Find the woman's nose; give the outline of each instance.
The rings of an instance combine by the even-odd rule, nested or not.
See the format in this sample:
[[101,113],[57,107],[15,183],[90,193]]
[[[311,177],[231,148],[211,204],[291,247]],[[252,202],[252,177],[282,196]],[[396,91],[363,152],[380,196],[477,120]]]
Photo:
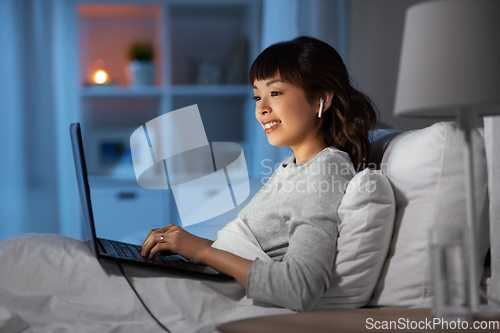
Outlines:
[[258,106],[257,105],[256,113],[259,115],[264,115],[268,113],[271,113],[271,108],[267,105],[263,103]]

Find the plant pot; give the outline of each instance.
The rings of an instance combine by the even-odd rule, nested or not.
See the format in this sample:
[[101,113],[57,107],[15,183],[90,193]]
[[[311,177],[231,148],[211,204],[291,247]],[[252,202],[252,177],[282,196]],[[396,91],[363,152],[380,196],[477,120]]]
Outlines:
[[151,61],[142,61],[134,60],[129,64],[130,72],[130,85],[134,87],[146,86],[150,86],[155,84],[155,74],[156,72],[155,63]]

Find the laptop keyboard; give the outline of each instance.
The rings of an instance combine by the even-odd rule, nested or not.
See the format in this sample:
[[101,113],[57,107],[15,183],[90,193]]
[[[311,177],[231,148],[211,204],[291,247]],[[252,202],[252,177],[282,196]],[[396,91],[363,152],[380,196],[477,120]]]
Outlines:
[[109,256],[145,263],[152,264],[156,266],[161,266],[178,269],[211,274],[220,274],[215,270],[207,266],[192,263],[181,256],[175,254],[168,256],[157,254],[152,258],[141,256],[141,247],[137,245],[125,243],[99,238],[97,240],[102,250]]
[[141,257],[141,247],[137,245],[130,244],[113,241],[109,241],[119,256],[127,259],[145,262],[153,263],[159,265],[164,265],[172,267],[178,267],[180,263],[178,259],[172,261],[169,257],[156,254],[153,258],[145,257]]
[[111,244],[117,253],[122,257],[129,259],[140,259],[141,255],[140,254],[140,247],[135,245],[122,243],[114,241],[110,241]]

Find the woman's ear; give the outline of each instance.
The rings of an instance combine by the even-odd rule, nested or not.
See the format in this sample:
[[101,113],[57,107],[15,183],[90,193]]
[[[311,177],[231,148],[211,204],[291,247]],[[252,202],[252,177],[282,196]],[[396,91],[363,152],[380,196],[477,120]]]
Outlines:
[[324,101],[324,103],[323,112],[329,109],[332,104],[333,96],[334,98],[334,94],[332,91],[331,93],[327,93],[323,96],[322,97]]

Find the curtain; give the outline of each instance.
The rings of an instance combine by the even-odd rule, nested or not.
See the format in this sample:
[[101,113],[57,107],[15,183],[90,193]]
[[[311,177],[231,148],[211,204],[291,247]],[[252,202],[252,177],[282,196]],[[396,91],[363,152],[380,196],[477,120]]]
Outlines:
[[500,244],[498,240],[500,239],[500,205],[498,204],[500,201],[500,148],[500,134],[497,129],[500,128],[500,117],[484,117],[485,140],[486,152],[488,167],[488,191],[490,203],[489,220],[490,220],[491,268],[491,276],[488,290],[488,294],[496,299],[500,298]]
[[[75,45],[66,35],[71,32],[71,17],[74,5],[67,1],[1,0],[0,5],[0,138],[0,155],[2,159],[0,166],[0,239],[5,239],[29,232],[44,232],[59,233],[79,238],[80,234],[77,205],[71,203],[76,203],[76,191],[73,171],[73,179],[67,177],[71,160],[68,129],[69,121],[76,116],[77,81],[68,68],[68,64],[77,60],[71,50],[77,51]],[[61,205],[61,200],[66,202],[66,206]]]
[[0,155],[2,159],[0,166],[0,239],[8,238],[21,233],[26,219],[23,205],[26,200],[25,186],[26,180],[24,166],[24,155],[22,151],[24,144],[22,134],[23,124],[20,112],[23,107],[23,101],[21,97],[22,85],[22,75],[19,71],[21,60],[20,41],[15,38],[16,31],[20,29],[19,22],[14,19],[19,9],[14,1],[1,1],[0,6],[0,106]]
[[333,46],[346,62],[348,55],[348,37],[347,28],[349,23],[348,16],[348,0],[301,0],[299,4],[299,26],[300,34],[308,35],[319,39]]

